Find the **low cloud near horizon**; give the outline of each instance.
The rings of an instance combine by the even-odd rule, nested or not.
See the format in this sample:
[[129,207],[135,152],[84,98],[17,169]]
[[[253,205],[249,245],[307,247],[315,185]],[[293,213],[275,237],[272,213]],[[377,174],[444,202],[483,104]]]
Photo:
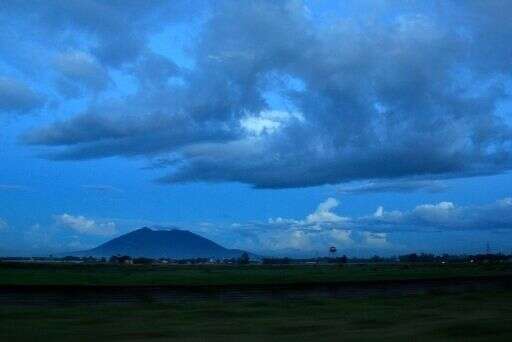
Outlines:
[[[451,202],[441,202],[434,204],[423,204],[406,211],[393,210],[387,211],[380,205],[373,214],[352,217],[340,215],[337,211],[340,202],[334,198],[327,198],[324,202],[320,203],[315,211],[308,215],[304,219],[284,218],[269,218],[267,222],[255,222],[237,223],[231,226],[231,231],[240,236],[237,246],[241,248],[251,246],[260,250],[282,250],[293,249],[305,251],[325,250],[325,246],[333,245],[346,248],[370,249],[375,252],[383,252],[395,250],[404,250],[408,246],[400,245],[394,245],[388,238],[394,234],[399,233],[414,233],[419,234],[433,232],[455,233],[460,232],[487,232],[491,231],[499,233],[512,231],[512,198],[504,198],[488,204],[467,206],[458,206]],[[203,230],[208,232],[208,227]]]
[[[233,222],[229,224],[206,222],[198,224],[159,224],[148,222],[137,224],[133,222],[113,219],[94,219],[79,215],[62,214],[54,216],[56,226],[52,229],[46,229],[37,223],[26,234],[27,242],[39,246],[43,241],[48,248],[67,249],[71,246],[94,246],[104,242],[113,237],[140,228],[142,224],[162,229],[176,225],[182,229],[188,229],[222,243],[228,247],[246,249],[255,252],[292,253],[306,255],[319,251],[324,251],[325,246],[336,246],[341,250],[388,254],[392,252],[407,251],[410,246],[395,243],[392,237],[398,233],[410,233],[421,234],[435,231],[446,232],[479,232],[492,231],[500,233],[512,230],[512,198],[505,198],[483,205],[459,206],[451,202],[418,205],[406,211],[393,210],[387,211],[381,205],[372,214],[351,217],[340,214],[339,201],[334,198],[328,198],[302,219],[276,217],[263,221]],[[70,233],[64,242],[51,241],[63,228]],[[0,230],[7,227],[6,223],[0,219]],[[229,237],[226,241],[226,233]]]
[[60,226],[74,230],[77,233],[91,235],[108,236],[112,236],[118,233],[115,222],[98,222],[92,219],[79,215],[76,216],[64,213],[64,214],[54,216],[55,222]]

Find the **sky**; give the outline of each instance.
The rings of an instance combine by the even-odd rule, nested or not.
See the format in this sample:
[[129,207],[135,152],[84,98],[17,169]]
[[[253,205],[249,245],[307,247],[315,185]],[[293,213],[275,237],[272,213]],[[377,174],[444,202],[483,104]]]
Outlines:
[[188,229],[231,248],[239,248],[266,255],[312,256],[326,255],[331,245],[349,256],[395,255],[413,252],[438,253],[484,253],[488,243],[492,251],[512,253],[512,20],[512,2],[503,0],[479,1],[263,1],[9,0],[0,2],[0,226],[0,255],[38,255],[86,249],[143,226]]

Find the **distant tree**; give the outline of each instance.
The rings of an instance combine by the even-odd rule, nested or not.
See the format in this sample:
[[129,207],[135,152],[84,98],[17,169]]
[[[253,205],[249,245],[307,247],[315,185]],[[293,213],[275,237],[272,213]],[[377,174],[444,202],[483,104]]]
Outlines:
[[413,262],[411,263],[418,262],[434,262],[437,258],[432,254],[423,253],[419,254],[413,253],[411,254],[410,254],[399,256],[399,260],[402,262]]
[[67,256],[62,259],[62,260],[67,262],[74,261],[80,261],[81,259],[80,257],[72,256]]
[[132,260],[130,256],[124,255],[125,256],[121,256],[119,259],[119,262],[122,263],[126,263]]
[[131,257],[126,255],[122,256],[120,255],[116,255],[118,256],[111,256],[109,260],[110,263],[126,263],[129,261],[131,261]]
[[238,261],[239,263],[240,264],[244,264],[242,265],[249,264],[250,259],[248,254],[247,252],[243,252]]
[[475,261],[473,262],[481,262],[485,263],[496,262],[502,262],[510,260],[511,256],[508,256],[500,253],[496,254],[488,253],[486,254],[482,254],[472,255],[471,254],[470,259]]
[[84,262],[93,263],[97,260],[94,257],[90,256],[87,257],[84,257],[83,260]]
[[403,255],[399,256],[399,260],[402,262],[417,262],[419,258],[417,254],[416,253],[412,253],[412,254]]
[[110,257],[109,260],[110,263],[118,263],[119,261],[119,257],[114,255]]
[[275,265],[290,264],[291,260],[290,258],[286,257],[284,258],[263,258],[262,263],[263,264],[271,265]]
[[382,257],[375,255],[370,259],[370,262],[376,263],[381,262],[384,260]]
[[134,258],[133,261],[134,264],[151,264],[155,261],[153,259],[149,258],[139,257],[141,258]]

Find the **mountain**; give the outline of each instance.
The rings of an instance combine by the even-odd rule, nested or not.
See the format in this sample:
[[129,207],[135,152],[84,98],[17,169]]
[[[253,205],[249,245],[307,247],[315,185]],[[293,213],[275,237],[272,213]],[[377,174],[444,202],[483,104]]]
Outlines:
[[131,232],[111,240],[97,247],[90,250],[70,253],[76,256],[84,256],[107,257],[114,255],[128,255],[133,257],[166,258],[178,259],[197,258],[227,258],[238,257],[244,252],[240,250],[227,249],[212,241],[189,231],[177,229],[167,230],[155,230],[145,227]]

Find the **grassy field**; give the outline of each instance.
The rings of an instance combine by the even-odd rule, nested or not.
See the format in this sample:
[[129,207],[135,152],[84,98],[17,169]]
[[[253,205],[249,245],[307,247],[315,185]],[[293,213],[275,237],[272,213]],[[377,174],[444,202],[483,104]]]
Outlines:
[[380,265],[344,265],[343,267],[335,265],[305,265],[271,266],[251,265],[245,266],[207,265],[165,265],[161,266],[141,265],[115,265],[101,264],[97,265],[75,264],[24,264],[0,263],[0,285],[163,285],[252,285],[310,283],[390,280],[409,279],[419,279],[505,275],[512,275],[512,264],[499,264],[477,265],[470,264]]
[[[473,290],[463,293],[456,293],[434,290],[422,295],[405,295],[390,297],[358,297],[343,299],[314,297],[300,300],[275,299],[234,301],[198,300],[171,304],[147,300],[136,303],[110,304],[78,304],[59,306],[0,306],[0,341],[143,341],[147,340],[204,341],[370,341],[512,341],[512,290],[502,290],[491,292]],[[0,263],[0,285],[117,285],[121,286],[140,285],[252,285],[346,282],[416,279],[434,279],[506,275],[512,275],[512,266],[507,264],[485,264],[345,265],[259,266],[193,265],[138,266],[132,265],[38,264],[22,264]]]
[[374,298],[341,300],[337,299],[294,301],[245,302],[241,303],[199,302],[184,304],[148,304],[133,306],[93,306],[58,308],[0,308],[0,341],[129,341],[157,340],[194,341],[373,341],[512,341],[512,292],[462,294],[435,294],[397,298]]

